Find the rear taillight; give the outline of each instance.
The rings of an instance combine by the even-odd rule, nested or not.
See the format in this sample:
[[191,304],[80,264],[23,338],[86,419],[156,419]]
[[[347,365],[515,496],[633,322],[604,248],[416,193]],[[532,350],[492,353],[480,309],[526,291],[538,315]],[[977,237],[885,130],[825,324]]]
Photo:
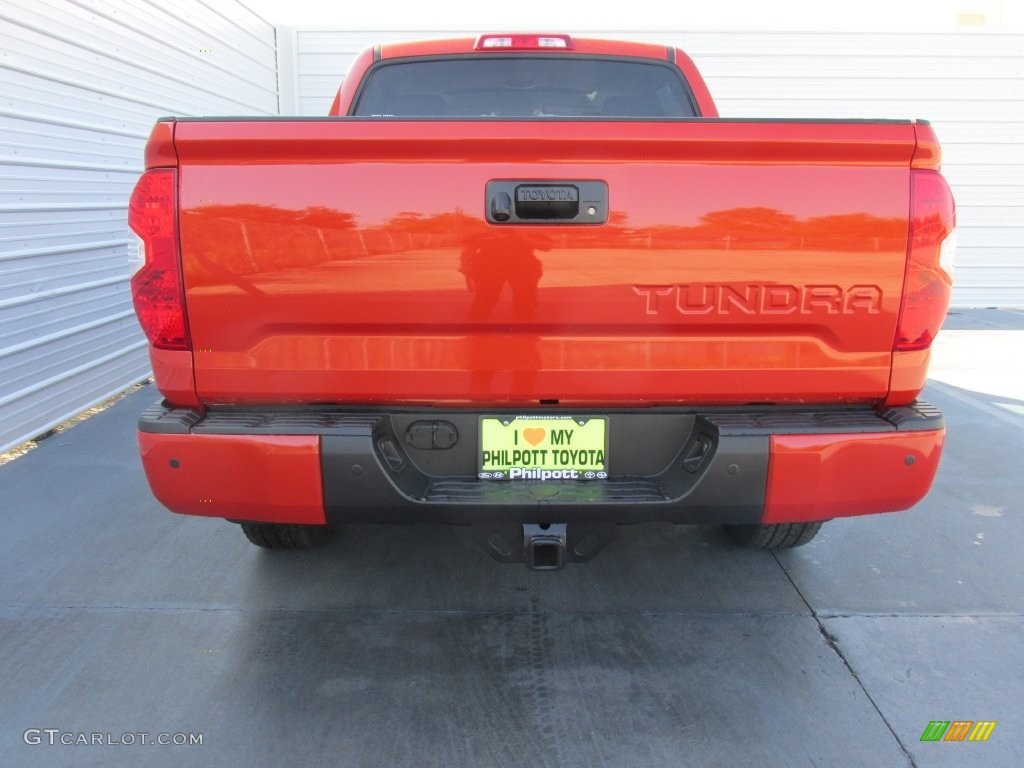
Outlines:
[[952,284],[952,266],[954,246],[955,206],[949,186],[939,172],[931,170],[911,170],[911,204],[909,242],[903,301],[894,346],[895,351],[923,350],[930,346],[943,322],[950,300]]
[[178,253],[176,184],[176,171],[172,169],[156,169],[145,172],[136,185],[129,202],[129,225],[142,241],[145,254],[143,265],[131,279],[134,306],[142,328],[150,342],[157,348],[173,350],[188,350],[191,346],[186,323],[184,296]]

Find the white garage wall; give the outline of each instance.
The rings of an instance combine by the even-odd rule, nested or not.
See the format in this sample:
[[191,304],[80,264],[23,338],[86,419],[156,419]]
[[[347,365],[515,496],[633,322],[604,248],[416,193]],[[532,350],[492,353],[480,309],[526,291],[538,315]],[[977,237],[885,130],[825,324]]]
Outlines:
[[0,240],[0,451],[29,439],[150,374],[146,346],[132,310],[128,279],[134,268],[129,254],[136,240],[126,225],[126,201],[143,164],[143,146],[155,119],[162,115],[276,114],[278,110],[275,29],[234,0],[184,0],[159,5],[141,0],[4,0],[0,5]]
[[[944,171],[953,186],[958,205],[958,263],[954,306],[1024,306],[1024,35],[971,31],[942,33],[702,32],[634,30],[627,32],[579,32],[580,36],[613,37],[676,45],[689,52],[701,70],[725,117],[920,118],[931,120],[944,147]],[[281,101],[284,114],[325,115],[339,83],[354,55],[369,45],[401,40],[473,35],[475,31],[349,31],[281,28]]]

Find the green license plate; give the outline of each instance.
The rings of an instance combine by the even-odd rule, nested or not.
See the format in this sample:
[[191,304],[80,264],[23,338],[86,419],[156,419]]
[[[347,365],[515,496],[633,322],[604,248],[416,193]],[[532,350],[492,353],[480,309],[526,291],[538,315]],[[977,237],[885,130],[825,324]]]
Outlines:
[[607,417],[542,417],[520,416],[516,417],[481,417],[479,428],[480,442],[479,479],[518,480],[591,480],[607,478]]

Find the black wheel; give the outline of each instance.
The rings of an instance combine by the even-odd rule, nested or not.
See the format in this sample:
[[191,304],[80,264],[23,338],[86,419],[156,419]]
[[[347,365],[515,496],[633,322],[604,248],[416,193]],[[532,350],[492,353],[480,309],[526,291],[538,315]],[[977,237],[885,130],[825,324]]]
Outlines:
[[748,549],[771,550],[787,549],[801,546],[809,542],[816,536],[824,521],[812,522],[768,524],[723,524],[723,528],[736,544]]
[[305,550],[315,548],[325,543],[328,537],[328,527],[320,525],[281,524],[242,522],[241,527],[249,541],[258,546],[269,549],[290,550]]

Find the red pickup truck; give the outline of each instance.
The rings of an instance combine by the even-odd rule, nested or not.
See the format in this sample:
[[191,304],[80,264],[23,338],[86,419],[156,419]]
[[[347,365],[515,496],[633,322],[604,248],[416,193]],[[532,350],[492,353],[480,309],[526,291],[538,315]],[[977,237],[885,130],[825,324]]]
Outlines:
[[944,437],[943,415],[917,398],[949,300],[954,206],[933,130],[922,120],[722,120],[697,69],[678,48],[554,35],[487,35],[371,48],[357,58],[326,118],[166,118],[154,127],[130,206],[130,225],[145,244],[145,264],[132,279],[135,306],[149,344],[156,384],[164,399],[141,416],[138,433],[145,470],[154,495],[173,512],[231,519],[260,547],[304,548],[319,544],[332,524],[425,522],[470,523],[493,557],[549,569],[594,556],[621,522],[720,523],[739,544],[762,549],[807,543],[826,519],[907,509],[926,495],[938,466]]

